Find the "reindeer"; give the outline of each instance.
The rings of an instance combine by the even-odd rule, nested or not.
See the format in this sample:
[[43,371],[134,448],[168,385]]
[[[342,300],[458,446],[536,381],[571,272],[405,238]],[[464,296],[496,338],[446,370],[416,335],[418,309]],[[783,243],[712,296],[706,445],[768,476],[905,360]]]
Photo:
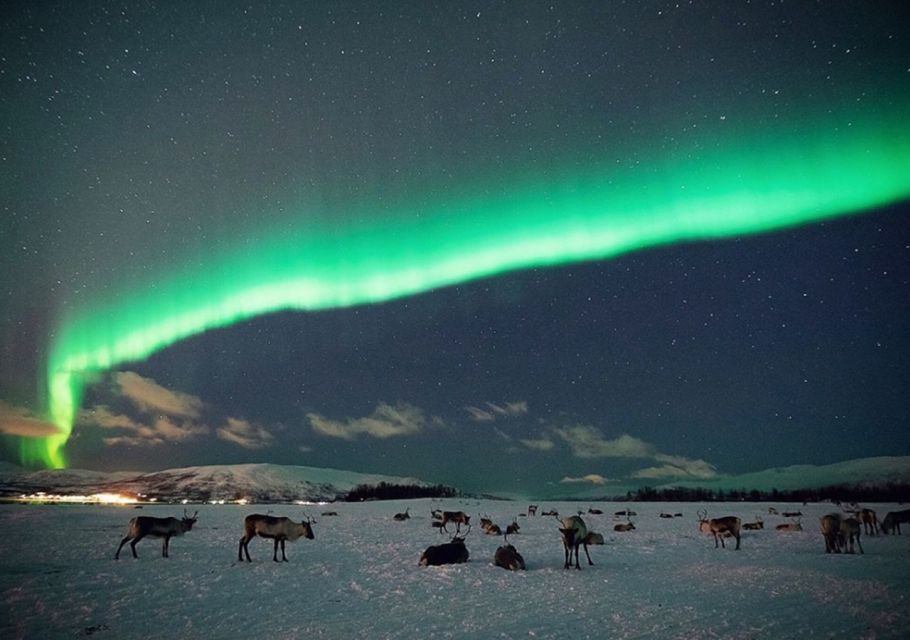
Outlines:
[[537,515],[538,505],[528,505],[527,512],[527,516]]
[[582,544],[586,546],[589,545],[604,545],[604,538],[602,534],[589,531],[584,539]]
[[419,566],[436,566],[448,564],[456,564],[468,562],[469,554],[464,542],[470,531],[470,526],[469,524],[465,535],[460,537],[456,534],[449,543],[445,543],[440,545],[432,545],[427,548],[421,556],[419,562]]
[[321,513],[322,516],[327,517],[334,516],[338,516],[338,513],[335,511],[326,511]]
[[623,510],[613,513],[614,517],[627,517],[636,516],[637,514],[636,512],[627,509]]
[[407,508],[405,512],[401,513],[397,513],[393,516],[393,520],[398,521],[403,521],[409,519],[410,519],[409,512],[409,508]]
[[122,539],[115,555],[115,560],[119,558],[120,551],[125,543],[129,540],[133,557],[137,559],[136,545],[141,539],[147,536],[164,538],[162,548],[162,557],[169,558],[169,541],[171,537],[182,535],[191,530],[197,520],[198,510],[190,518],[184,509],[184,515],[182,519],[170,517],[162,518],[143,516],[134,517],[129,522],[127,535]]
[[506,536],[519,533],[520,528],[517,522],[513,520],[512,524],[508,525],[505,534]]
[[240,540],[238,552],[238,561],[243,562],[243,555],[245,551],[246,561],[252,562],[250,556],[248,548],[249,541],[257,535],[264,538],[274,539],[274,546],[273,561],[278,562],[277,553],[280,544],[282,555],[282,561],[287,562],[285,551],[285,543],[288,539],[293,542],[302,537],[312,540],[314,536],[312,526],[316,522],[308,517],[306,521],[299,523],[294,522],[286,517],[276,517],[268,515],[253,514],[246,517],[244,521],[244,534]]
[[742,528],[746,530],[756,530],[763,529],[764,527],[762,518],[760,516],[756,516],[756,521],[749,523],[743,523]]
[[881,523],[881,529],[884,534],[894,535],[895,530],[897,534],[902,535],[900,526],[901,524],[910,522],[910,510],[904,510],[900,511],[887,513],[884,519]]
[[585,550],[590,565],[593,565],[585,543],[588,533],[586,525],[580,516],[570,516],[561,520],[561,526],[559,530],[562,536],[565,554],[565,559],[564,568],[568,569],[572,566],[571,561],[572,550],[574,549],[575,561],[575,565],[576,569],[580,570],[580,566],[578,558],[580,546],[584,545]]
[[635,530],[635,525],[631,522],[615,524],[613,530],[616,532],[627,532]]
[[673,514],[660,512],[659,516],[660,518],[667,519],[671,519],[674,517]]
[[495,553],[493,563],[496,566],[504,568],[513,571],[526,569],[525,562],[520,553],[516,550],[514,546],[510,544],[498,547]]
[[875,511],[864,507],[859,513],[859,519],[863,525],[864,533],[866,533],[873,536],[877,534],[878,530],[878,520]]
[[794,511],[792,512],[783,512],[781,516],[791,518],[797,517],[801,517],[803,515],[801,511]]
[[456,523],[456,533],[460,533],[460,525],[464,524],[469,526],[470,516],[467,515],[462,511],[453,512],[449,511],[443,511],[441,519],[442,521],[442,529],[447,532],[448,532],[445,526],[448,522],[452,522]]
[[482,529],[488,535],[502,535],[503,532],[499,526],[491,523],[491,525]]
[[489,528],[493,526],[492,519],[487,516],[481,516],[480,523],[481,529],[485,531]]
[[599,509],[589,507],[588,512],[588,514],[597,515],[602,515],[603,511]]
[[768,514],[771,515],[779,515],[779,511],[774,507],[769,507],[768,510]]
[[840,553],[840,531],[842,516],[838,513],[830,513],[820,518],[820,525],[822,534],[825,541],[825,553]]
[[741,521],[739,517],[730,516],[707,520],[707,510],[702,510],[698,512],[699,522],[699,530],[704,533],[710,533],[714,535],[716,549],[720,540],[720,546],[725,547],[723,538],[724,534],[732,535],[736,540],[736,545],[735,550],[740,550],[740,537]]
[[795,522],[778,524],[775,529],[780,532],[800,532],[803,530],[801,524],[799,520]]
[[860,540],[862,529],[860,521],[852,517],[841,520],[839,532],[839,541],[842,547],[846,550],[849,544],[849,553],[854,554],[854,540],[859,547],[861,554],[865,554]]
[[551,516],[558,517],[558,511],[554,509],[552,509],[541,513],[542,516]]

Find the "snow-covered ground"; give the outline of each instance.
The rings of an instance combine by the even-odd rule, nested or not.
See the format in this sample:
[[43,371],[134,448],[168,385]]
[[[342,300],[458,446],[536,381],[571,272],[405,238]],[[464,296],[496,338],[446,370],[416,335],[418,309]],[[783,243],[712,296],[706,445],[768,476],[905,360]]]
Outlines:
[[[119,562],[112,558],[130,518],[139,515],[180,516],[183,507],[157,505],[138,510],[123,507],[0,505],[0,638],[68,638],[92,635],[98,638],[517,638],[910,638],[910,535],[863,537],[864,555],[825,555],[817,518],[831,510],[831,505],[774,505],[781,510],[802,510],[803,533],[779,533],[773,527],[785,519],[767,515],[767,504],[706,504],[711,516],[738,515],[746,522],[763,513],[766,529],[743,534],[741,551],[714,548],[713,539],[696,532],[696,504],[540,503],[541,509],[555,508],[565,515],[594,505],[607,515],[584,515],[589,528],[605,533],[606,546],[590,548],[596,566],[588,566],[582,553],[582,571],[566,571],[556,523],[552,517],[518,517],[521,532],[510,539],[527,560],[528,571],[513,574],[490,564],[501,538],[485,536],[476,525],[467,538],[470,563],[444,567],[418,567],[422,549],[444,540],[430,525],[430,508],[464,509],[474,522],[487,513],[504,528],[528,503],[463,500],[422,500],[315,506],[200,506],[198,525],[184,537],[172,539],[169,560],[160,556],[160,540],[147,539],[138,544],[139,560],[132,559],[126,546]],[[300,519],[305,511],[316,516],[315,539],[288,544],[289,563],[272,563],[272,542],[256,538],[250,545],[253,564],[236,562],[244,515],[270,511]],[[614,510],[634,508],[636,532],[613,533]],[[395,523],[391,515],[410,507],[411,520]],[[685,513],[683,518],[659,519],[660,511]],[[897,505],[870,505],[882,516]],[[337,518],[318,515],[326,510],[338,511]]]

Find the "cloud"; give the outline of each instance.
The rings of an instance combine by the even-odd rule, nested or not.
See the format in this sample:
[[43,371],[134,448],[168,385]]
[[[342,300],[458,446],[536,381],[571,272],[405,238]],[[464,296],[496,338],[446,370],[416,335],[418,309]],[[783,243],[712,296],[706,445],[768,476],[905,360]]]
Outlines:
[[121,433],[103,438],[104,442],[109,445],[144,446],[157,446],[170,442],[183,442],[209,433],[209,428],[188,420],[177,422],[171,416],[161,415],[157,416],[150,422],[140,421],[123,414],[116,414],[104,405],[98,405],[91,409],[80,412],[78,423],[81,426],[96,426],[104,429],[119,430]]
[[471,406],[466,406],[465,409],[471,416],[474,421],[481,422],[493,422],[499,417],[513,417],[528,414],[528,405],[527,401],[519,401],[517,402],[511,402],[499,405],[489,402],[484,403],[486,408]]
[[544,435],[536,439],[519,439],[519,442],[526,447],[533,450],[544,451],[548,451],[554,448],[555,444],[549,436]]
[[192,395],[167,389],[149,378],[145,378],[133,372],[117,372],[114,377],[116,383],[119,387],[120,393],[141,410],[145,412],[159,412],[167,415],[188,418],[198,418],[203,407],[201,399]]
[[225,426],[217,429],[216,433],[219,438],[238,445],[244,448],[253,450],[265,448],[271,445],[274,439],[271,433],[260,425],[251,423],[247,420],[229,417]]
[[14,406],[0,400],[0,434],[30,437],[44,437],[62,434],[58,427],[52,423],[37,417],[27,408]]
[[[401,403],[393,407],[385,403],[380,403],[370,416],[343,421],[334,421],[316,413],[308,413],[307,417],[313,430],[322,435],[352,441],[363,435],[384,439],[394,437],[411,435],[422,432],[428,423],[421,409],[408,404]],[[435,418],[433,423],[439,423]]]
[[680,479],[709,479],[717,476],[716,468],[706,461],[689,459],[684,457],[661,454],[653,456],[656,461],[666,463],[660,466],[650,467],[634,472],[631,477],[645,479],[665,479],[669,478]]
[[565,477],[560,480],[560,483],[573,484],[588,483],[594,485],[603,485],[610,481],[608,479],[598,474],[588,474],[581,477]]
[[640,479],[709,479],[717,476],[717,469],[706,461],[661,453],[652,445],[638,438],[625,434],[613,439],[606,439],[598,429],[585,425],[574,426],[554,429],[554,433],[568,444],[576,458],[586,459],[603,458],[631,458],[650,459],[661,464],[641,469],[633,473],[630,477]]
[[570,427],[558,428],[553,431],[568,444],[576,457],[586,459],[607,457],[626,458],[651,458],[656,452],[651,445],[635,437],[625,434],[611,440],[604,438],[600,431],[593,427],[584,425]]

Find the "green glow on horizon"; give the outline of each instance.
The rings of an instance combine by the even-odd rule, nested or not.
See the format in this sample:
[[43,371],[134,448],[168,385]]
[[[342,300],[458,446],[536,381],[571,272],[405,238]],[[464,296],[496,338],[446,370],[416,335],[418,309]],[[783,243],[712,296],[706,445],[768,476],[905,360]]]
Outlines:
[[476,196],[468,184],[462,194],[420,197],[373,216],[368,202],[358,205],[358,214],[344,219],[370,221],[326,229],[301,221],[299,229],[238,244],[236,251],[174,274],[163,274],[156,286],[133,291],[113,301],[81,308],[59,322],[47,367],[48,412],[62,435],[23,441],[19,450],[25,463],[64,467],[63,449],[76,418],[86,375],[145,357],[186,337],[278,310],[317,310],[380,302],[470,280],[525,268],[604,258],[655,245],[760,232],[856,212],[910,198],[910,132],[902,112],[890,118],[876,113],[847,127],[818,121],[797,136],[764,133],[718,142],[709,149],[624,168],[613,165],[570,171],[561,169],[543,178],[513,180]]

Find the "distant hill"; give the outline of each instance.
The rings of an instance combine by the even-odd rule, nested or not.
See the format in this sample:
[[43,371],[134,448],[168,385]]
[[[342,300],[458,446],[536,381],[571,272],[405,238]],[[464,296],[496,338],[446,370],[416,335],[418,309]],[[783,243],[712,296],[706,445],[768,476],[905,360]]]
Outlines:
[[741,489],[762,491],[808,489],[839,485],[879,486],[891,483],[896,484],[910,484],[910,455],[901,457],[878,457],[857,459],[826,465],[798,465],[773,468],[757,472],[737,475],[727,475],[708,480],[677,481],[664,484],[656,488],[684,487],[720,490]]
[[428,486],[426,482],[413,478],[382,475],[313,467],[264,464],[221,465],[179,468],[149,473],[122,472],[108,473],[80,470],[48,470],[31,472],[17,468],[0,468],[0,495],[16,495],[41,491],[63,494],[86,494],[108,492],[145,495],[164,501],[176,501],[185,499],[195,502],[201,501],[246,499],[251,502],[270,503],[301,501],[327,501],[360,485],[381,483]]

